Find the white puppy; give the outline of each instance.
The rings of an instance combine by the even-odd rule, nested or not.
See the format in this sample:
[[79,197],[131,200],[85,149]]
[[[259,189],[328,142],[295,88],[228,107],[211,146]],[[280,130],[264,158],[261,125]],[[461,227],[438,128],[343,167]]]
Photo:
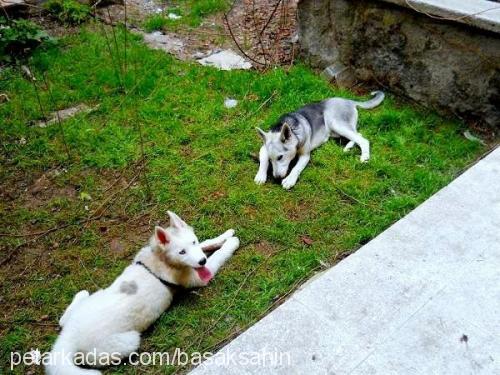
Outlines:
[[[91,295],[86,291],[78,292],[58,323],[63,329],[54,346],[46,370],[48,375],[98,375],[101,371],[81,368],[75,364],[83,364],[93,367],[101,367],[109,364],[110,359],[123,358],[138,350],[140,342],[140,333],[150,326],[171,304],[175,290],[180,287],[189,288],[205,286],[239,246],[239,240],[234,235],[234,230],[229,230],[220,236],[200,243],[192,228],[175,214],[169,211],[170,225],[167,229],[157,226],[148,246],[141,249],[134,260],[110,286]],[[212,249],[220,247],[208,259],[202,249]],[[85,356],[84,363],[79,362]]]

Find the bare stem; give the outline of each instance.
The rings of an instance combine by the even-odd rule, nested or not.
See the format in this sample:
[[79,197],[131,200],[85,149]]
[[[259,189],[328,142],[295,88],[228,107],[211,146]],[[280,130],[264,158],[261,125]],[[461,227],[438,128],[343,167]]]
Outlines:
[[124,0],[124,34],[124,70],[126,75],[127,69],[127,39],[128,29],[127,22],[128,24],[127,13],[127,0]]
[[122,89],[123,92],[123,86],[120,75],[119,71],[116,66],[116,64],[109,39],[104,26],[102,22],[99,22],[101,29],[106,40],[107,49],[111,59],[115,73],[121,89]]
[[45,72],[41,74],[50,99],[52,107],[55,108],[55,112],[62,139],[66,152],[68,161],[71,161],[71,155],[70,150],[66,141],[66,139],[61,119],[58,111],[55,105],[55,101],[53,97],[52,92],[48,83],[48,80]]

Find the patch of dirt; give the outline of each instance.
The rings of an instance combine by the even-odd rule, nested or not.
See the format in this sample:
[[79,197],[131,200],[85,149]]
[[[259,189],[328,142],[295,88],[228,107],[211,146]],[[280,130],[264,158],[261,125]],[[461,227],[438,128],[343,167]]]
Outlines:
[[261,241],[259,242],[254,244],[254,247],[257,252],[263,255],[268,256],[273,255],[276,251],[277,253],[278,249],[267,241]]
[[226,31],[231,30],[238,44],[252,60],[259,62],[260,67],[275,65],[283,65],[292,63],[296,52],[295,47],[297,41],[296,18],[298,0],[238,0],[228,15],[229,26],[226,25]]
[[13,205],[17,207],[21,206],[29,209],[42,207],[55,198],[67,198],[71,200],[75,199],[77,194],[77,190],[75,186],[71,184],[66,184],[62,187],[55,184],[55,178],[66,170],[57,168],[41,174],[30,182],[30,177],[21,175],[17,176],[12,176],[0,185],[0,197],[5,203]]
[[[240,0],[235,2],[233,8],[229,11],[226,20],[223,14],[218,14],[207,17],[200,26],[194,29],[180,26],[176,32],[164,32],[153,35],[153,39],[162,39],[156,48],[163,49],[181,59],[199,59],[223,49],[231,49],[251,61],[255,68],[263,68],[278,65],[291,64],[296,54],[296,13],[298,0]],[[128,0],[127,5],[127,16],[129,28],[139,30],[142,21],[152,14],[159,13],[168,6],[164,4],[153,1]],[[97,14],[107,24],[123,23],[125,19],[125,6],[117,4],[98,9]]]
[[309,219],[311,214],[313,211],[312,209],[315,205],[310,202],[302,200],[298,202],[291,202],[285,206],[287,218],[294,221],[303,221]]
[[77,190],[74,185],[68,184],[62,187],[57,186],[53,180],[55,173],[61,173],[57,170],[56,170],[42,174],[28,189],[24,197],[24,203],[25,207],[39,207],[43,206],[55,198],[67,198],[71,200],[75,199],[77,195]]

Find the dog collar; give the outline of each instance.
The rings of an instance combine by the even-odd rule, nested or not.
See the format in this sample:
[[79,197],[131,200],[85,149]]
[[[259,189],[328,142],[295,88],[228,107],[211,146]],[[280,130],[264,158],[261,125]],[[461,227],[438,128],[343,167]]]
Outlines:
[[176,288],[182,287],[178,284],[176,284],[163,279],[157,275],[148,267],[142,262],[140,261],[138,261],[134,264],[141,266],[146,270],[152,275],[166,287],[169,288],[178,289]]

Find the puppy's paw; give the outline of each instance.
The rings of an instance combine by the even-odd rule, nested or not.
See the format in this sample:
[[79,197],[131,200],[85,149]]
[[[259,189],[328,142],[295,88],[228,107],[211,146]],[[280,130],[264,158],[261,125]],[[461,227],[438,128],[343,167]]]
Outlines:
[[239,247],[240,243],[239,238],[237,237],[232,237],[228,239],[227,239],[225,243],[224,244],[224,248],[228,249],[229,251],[233,252]]
[[225,240],[226,240],[234,236],[235,232],[235,230],[234,229],[230,229],[228,230],[222,234],[222,239]]
[[289,175],[289,176],[282,180],[282,187],[287,190],[291,189],[296,183],[298,178],[293,175]]
[[363,163],[365,163],[369,161],[370,157],[369,155],[361,155],[360,160]]
[[255,176],[254,180],[256,184],[261,185],[265,183],[267,179],[267,175],[264,173],[260,173],[260,172]]

